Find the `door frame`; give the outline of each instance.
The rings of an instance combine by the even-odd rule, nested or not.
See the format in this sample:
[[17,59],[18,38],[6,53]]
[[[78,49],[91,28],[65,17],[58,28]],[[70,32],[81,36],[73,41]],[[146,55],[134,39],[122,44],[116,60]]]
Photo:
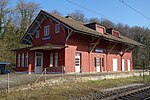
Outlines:
[[122,71],[125,71],[125,61],[126,60],[122,59]]
[[[34,72],[37,73],[42,73],[43,69],[43,52],[35,52],[35,62]],[[41,53],[41,67],[40,65],[41,69],[41,72],[36,72],[36,67],[39,67],[35,65],[37,64],[36,63],[37,59],[36,58],[37,58],[36,53]]]
[[[118,71],[118,59],[117,58],[113,58],[112,62],[113,62],[113,65],[112,66],[113,66],[113,70],[112,71]],[[117,63],[115,64],[116,66],[114,66],[114,63]],[[114,62],[114,61],[116,61]]]
[[128,71],[131,71],[131,64],[130,60],[127,60],[127,65]]
[[[101,66],[102,68],[101,61],[101,57],[95,57],[95,62],[96,72],[101,72]],[[98,63],[97,60],[99,60],[99,66],[96,64]]]
[[[75,52],[75,71],[76,73],[80,73],[81,71],[81,53],[80,52]],[[78,58],[76,55],[78,53],[80,55],[79,58],[79,66],[76,66],[76,56]],[[79,67],[79,71],[77,71],[77,67]]]

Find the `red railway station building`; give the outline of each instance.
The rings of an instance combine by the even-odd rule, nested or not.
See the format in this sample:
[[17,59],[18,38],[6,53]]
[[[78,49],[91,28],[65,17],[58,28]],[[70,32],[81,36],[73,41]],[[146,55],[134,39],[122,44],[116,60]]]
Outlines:
[[41,73],[45,68],[49,69],[48,71],[52,73],[57,73],[62,72],[63,68],[65,73],[74,73],[99,72],[122,71],[132,71],[133,68],[132,63],[132,51],[135,47],[139,46],[143,46],[142,44],[126,37],[121,35],[118,31],[111,28],[107,29],[103,26],[97,23],[90,23],[86,24],[76,21],[69,17],[63,17],[41,10],[22,38],[20,43],[30,45],[25,48],[16,49],[16,72]]

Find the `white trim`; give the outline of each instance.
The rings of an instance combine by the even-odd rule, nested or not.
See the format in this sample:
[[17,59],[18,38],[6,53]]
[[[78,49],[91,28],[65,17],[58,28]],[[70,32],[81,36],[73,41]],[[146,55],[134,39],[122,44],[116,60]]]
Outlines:
[[50,54],[50,67],[53,67],[54,63],[52,62],[54,61],[53,58],[54,60],[53,54],[54,56],[53,52],[51,53]]
[[32,46],[32,42],[26,39],[22,39],[24,40],[31,44]]
[[22,54],[18,53],[17,58],[17,67],[20,67],[21,63],[20,62],[20,58],[21,56],[20,55]]
[[127,63],[128,71],[132,70],[131,69],[131,64],[130,60],[127,60]]
[[55,52],[54,59],[55,57],[55,67],[58,67],[58,52]]
[[55,24],[55,33],[60,33],[60,24]]
[[113,62],[112,60],[113,66],[113,71],[118,71],[118,62],[117,58],[113,58]]
[[22,53],[21,58],[21,67],[25,67],[25,58],[24,60],[25,56],[24,58],[24,53]]
[[75,71],[76,73],[80,73],[81,69],[81,53],[79,52],[75,52]]
[[38,29],[35,34],[36,39],[37,38],[40,38],[40,31]]
[[14,72],[17,74],[28,74],[27,70],[26,72]]
[[32,38],[31,33],[27,33],[31,38],[33,41],[33,36]]
[[[37,73],[42,73],[43,69],[43,52],[35,52],[35,61],[34,65],[35,63],[34,72]],[[36,58],[36,53],[41,53],[41,66],[38,67],[41,67],[41,72],[36,72],[36,66],[37,68],[36,63],[37,59]]]
[[39,24],[38,25],[41,29],[42,27],[40,22],[36,20],[35,22]]
[[122,71],[125,71],[125,61],[126,60],[122,59]]
[[45,27],[44,25],[44,36],[48,36],[50,33],[50,25],[46,25]]
[[26,52],[25,59],[25,67],[28,67],[29,63],[29,56],[28,52]]

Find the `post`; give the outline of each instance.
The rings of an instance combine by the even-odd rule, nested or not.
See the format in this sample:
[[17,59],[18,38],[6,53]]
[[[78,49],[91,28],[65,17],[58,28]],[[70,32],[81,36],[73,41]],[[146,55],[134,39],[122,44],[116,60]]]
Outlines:
[[9,71],[7,76],[8,76],[7,88],[7,92],[9,93],[9,86],[10,88],[9,83],[9,76],[10,78]]
[[144,71],[145,69],[145,65],[144,61],[142,61],[143,65],[143,83],[145,80]]
[[46,67],[44,71],[45,71],[45,84],[46,82]]
[[63,70],[63,64],[62,67],[62,78],[63,76],[63,72],[64,68]]
[[145,54],[142,53],[140,56],[141,60],[142,60],[143,72],[143,83],[145,79],[144,73],[145,67],[145,61],[144,63],[146,56],[145,58]]

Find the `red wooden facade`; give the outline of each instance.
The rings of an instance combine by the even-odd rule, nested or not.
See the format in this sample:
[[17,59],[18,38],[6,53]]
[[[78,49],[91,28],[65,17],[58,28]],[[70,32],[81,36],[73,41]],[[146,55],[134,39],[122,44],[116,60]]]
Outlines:
[[[98,72],[121,71],[132,71],[132,49],[135,48],[130,45],[134,45],[120,40],[117,40],[117,38],[120,38],[120,33],[117,31],[112,31],[109,33],[110,29],[108,32],[109,34],[106,33],[106,28],[96,23],[93,23],[85,25],[81,24],[83,25],[83,30],[86,29],[84,32],[78,31],[74,28],[78,28],[77,26],[82,23],[77,22],[72,19],[69,19],[61,17],[56,15],[50,14],[42,10],[27,31],[24,37],[22,38],[21,43],[25,44],[29,44],[32,46],[25,48],[17,49],[16,52],[16,72],[28,72],[41,73],[46,67],[49,72],[59,73],[58,72],[72,73],[77,72],[83,72],[81,73],[90,72]],[[102,36],[98,36],[93,34],[86,34],[87,30],[95,32],[99,35],[103,34]],[[70,26],[72,25],[69,23],[73,23],[74,26]],[[46,29],[45,26],[50,27]],[[106,37],[104,36],[107,35]],[[108,37],[107,39],[105,38]]]

